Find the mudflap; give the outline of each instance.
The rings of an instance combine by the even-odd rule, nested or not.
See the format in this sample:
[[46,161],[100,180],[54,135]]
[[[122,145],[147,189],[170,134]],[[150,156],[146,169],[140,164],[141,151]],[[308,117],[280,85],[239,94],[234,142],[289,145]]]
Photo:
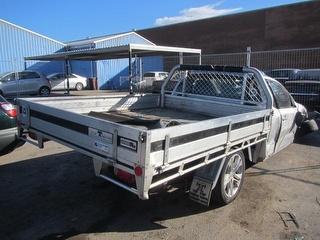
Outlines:
[[226,158],[223,158],[216,161],[197,170],[193,178],[189,193],[189,197],[191,200],[206,206],[209,206],[211,201],[212,191],[215,187],[220,175],[221,170],[223,166],[225,159]]
[[212,182],[207,180],[208,179],[203,179],[195,176],[193,179],[190,190],[189,194],[189,198],[194,201],[203,205],[209,206],[211,197],[212,190]]

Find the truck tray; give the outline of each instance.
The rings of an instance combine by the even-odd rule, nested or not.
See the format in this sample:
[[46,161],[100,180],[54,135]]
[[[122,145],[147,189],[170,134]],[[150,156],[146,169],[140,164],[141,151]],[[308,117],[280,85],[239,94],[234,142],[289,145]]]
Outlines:
[[146,109],[142,109],[131,111],[116,111],[100,112],[92,111],[87,115],[101,119],[123,124],[128,125],[134,126],[145,129],[151,129],[164,128],[170,126],[191,123],[203,120],[211,119],[214,117],[205,115],[173,109],[161,108],[150,108]]

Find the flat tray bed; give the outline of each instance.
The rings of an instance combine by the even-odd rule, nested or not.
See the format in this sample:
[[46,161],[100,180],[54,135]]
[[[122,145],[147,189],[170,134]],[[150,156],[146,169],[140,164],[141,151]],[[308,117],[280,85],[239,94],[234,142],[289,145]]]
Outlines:
[[175,109],[161,108],[150,108],[146,109],[140,109],[129,111],[130,110],[123,111],[119,111],[97,112],[92,111],[87,115],[122,124],[134,126],[145,129],[154,129],[167,127],[177,125],[191,123],[208,119],[212,119],[214,117],[201,114],[183,111]]

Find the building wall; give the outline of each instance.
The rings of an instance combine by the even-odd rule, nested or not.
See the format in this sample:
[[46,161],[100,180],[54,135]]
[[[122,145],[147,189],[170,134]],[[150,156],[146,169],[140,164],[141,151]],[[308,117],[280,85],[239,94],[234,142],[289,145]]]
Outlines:
[[163,57],[159,56],[154,56],[156,57],[146,57],[142,58],[142,68],[144,74],[144,72],[153,71],[163,71],[164,69],[164,64]]
[[[10,71],[19,71],[24,70],[25,66],[24,57],[29,56],[48,54],[58,51],[63,49],[64,44],[28,30],[7,22],[0,19],[0,73]],[[27,61],[26,67],[28,68],[37,70],[45,74],[51,73],[62,69],[62,64],[59,62],[47,62]]]
[[260,50],[271,50],[301,48],[316,47],[320,47],[320,1],[309,1],[300,3],[230,15],[183,23],[154,28],[137,31],[137,33],[143,36],[158,45],[167,45],[180,47],[201,48],[204,54],[217,53],[244,52],[247,46],[251,46],[253,51]]
[[75,73],[81,76],[89,78],[97,76],[96,75],[96,62],[94,61],[70,61],[71,68],[71,72],[74,73]]
[[[129,59],[113,59],[109,60],[97,61],[97,66],[98,80],[100,78],[99,85],[100,89],[128,89],[129,85],[128,79],[129,71],[128,67]],[[154,57],[144,57],[140,59],[138,58],[133,58],[132,63],[132,71],[133,77],[139,76],[148,71],[163,71],[163,58],[156,56]],[[142,72],[140,72],[140,60],[141,62]],[[101,81],[102,76],[107,81]]]
[[[100,89],[124,89],[128,88],[128,82],[124,80],[128,75],[128,70],[129,62],[128,58],[124,59],[120,59],[104,60],[96,61],[97,70],[96,73],[97,73],[98,85]],[[120,46],[130,44],[152,44],[147,40],[135,34],[129,34],[113,38],[109,40],[102,41],[95,44],[95,48],[99,48]],[[138,66],[134,59],[133,68],[133,74],[137,71]]]

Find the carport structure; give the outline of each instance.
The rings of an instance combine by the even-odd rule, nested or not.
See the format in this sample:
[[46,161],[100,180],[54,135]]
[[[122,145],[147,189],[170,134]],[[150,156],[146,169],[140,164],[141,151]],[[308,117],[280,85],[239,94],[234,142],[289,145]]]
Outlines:
[[128,58],[129,74],[129,89],[131,95],[133,93],[132,74],[132,58],[154,56],[171,56],[174,54],[178,54],[179,58],[179,64],[183,64],[183,55],[199,55],[199,64],[201,64],[201,49],[186,48],[165,46],[150,45],[140,44],[129,44],[115,47],[100,48],[94,49],[77,50],[71,51],[59,52],[47,55],[25,57],[25,61],[31,60],[44,61],[64,61],[65,65],[65,71],[67,78],[67,90],[69,95],[69,81],[68,76],[70,72],[70,61],[73,60],[93,61],[97,60],[118,59]]

